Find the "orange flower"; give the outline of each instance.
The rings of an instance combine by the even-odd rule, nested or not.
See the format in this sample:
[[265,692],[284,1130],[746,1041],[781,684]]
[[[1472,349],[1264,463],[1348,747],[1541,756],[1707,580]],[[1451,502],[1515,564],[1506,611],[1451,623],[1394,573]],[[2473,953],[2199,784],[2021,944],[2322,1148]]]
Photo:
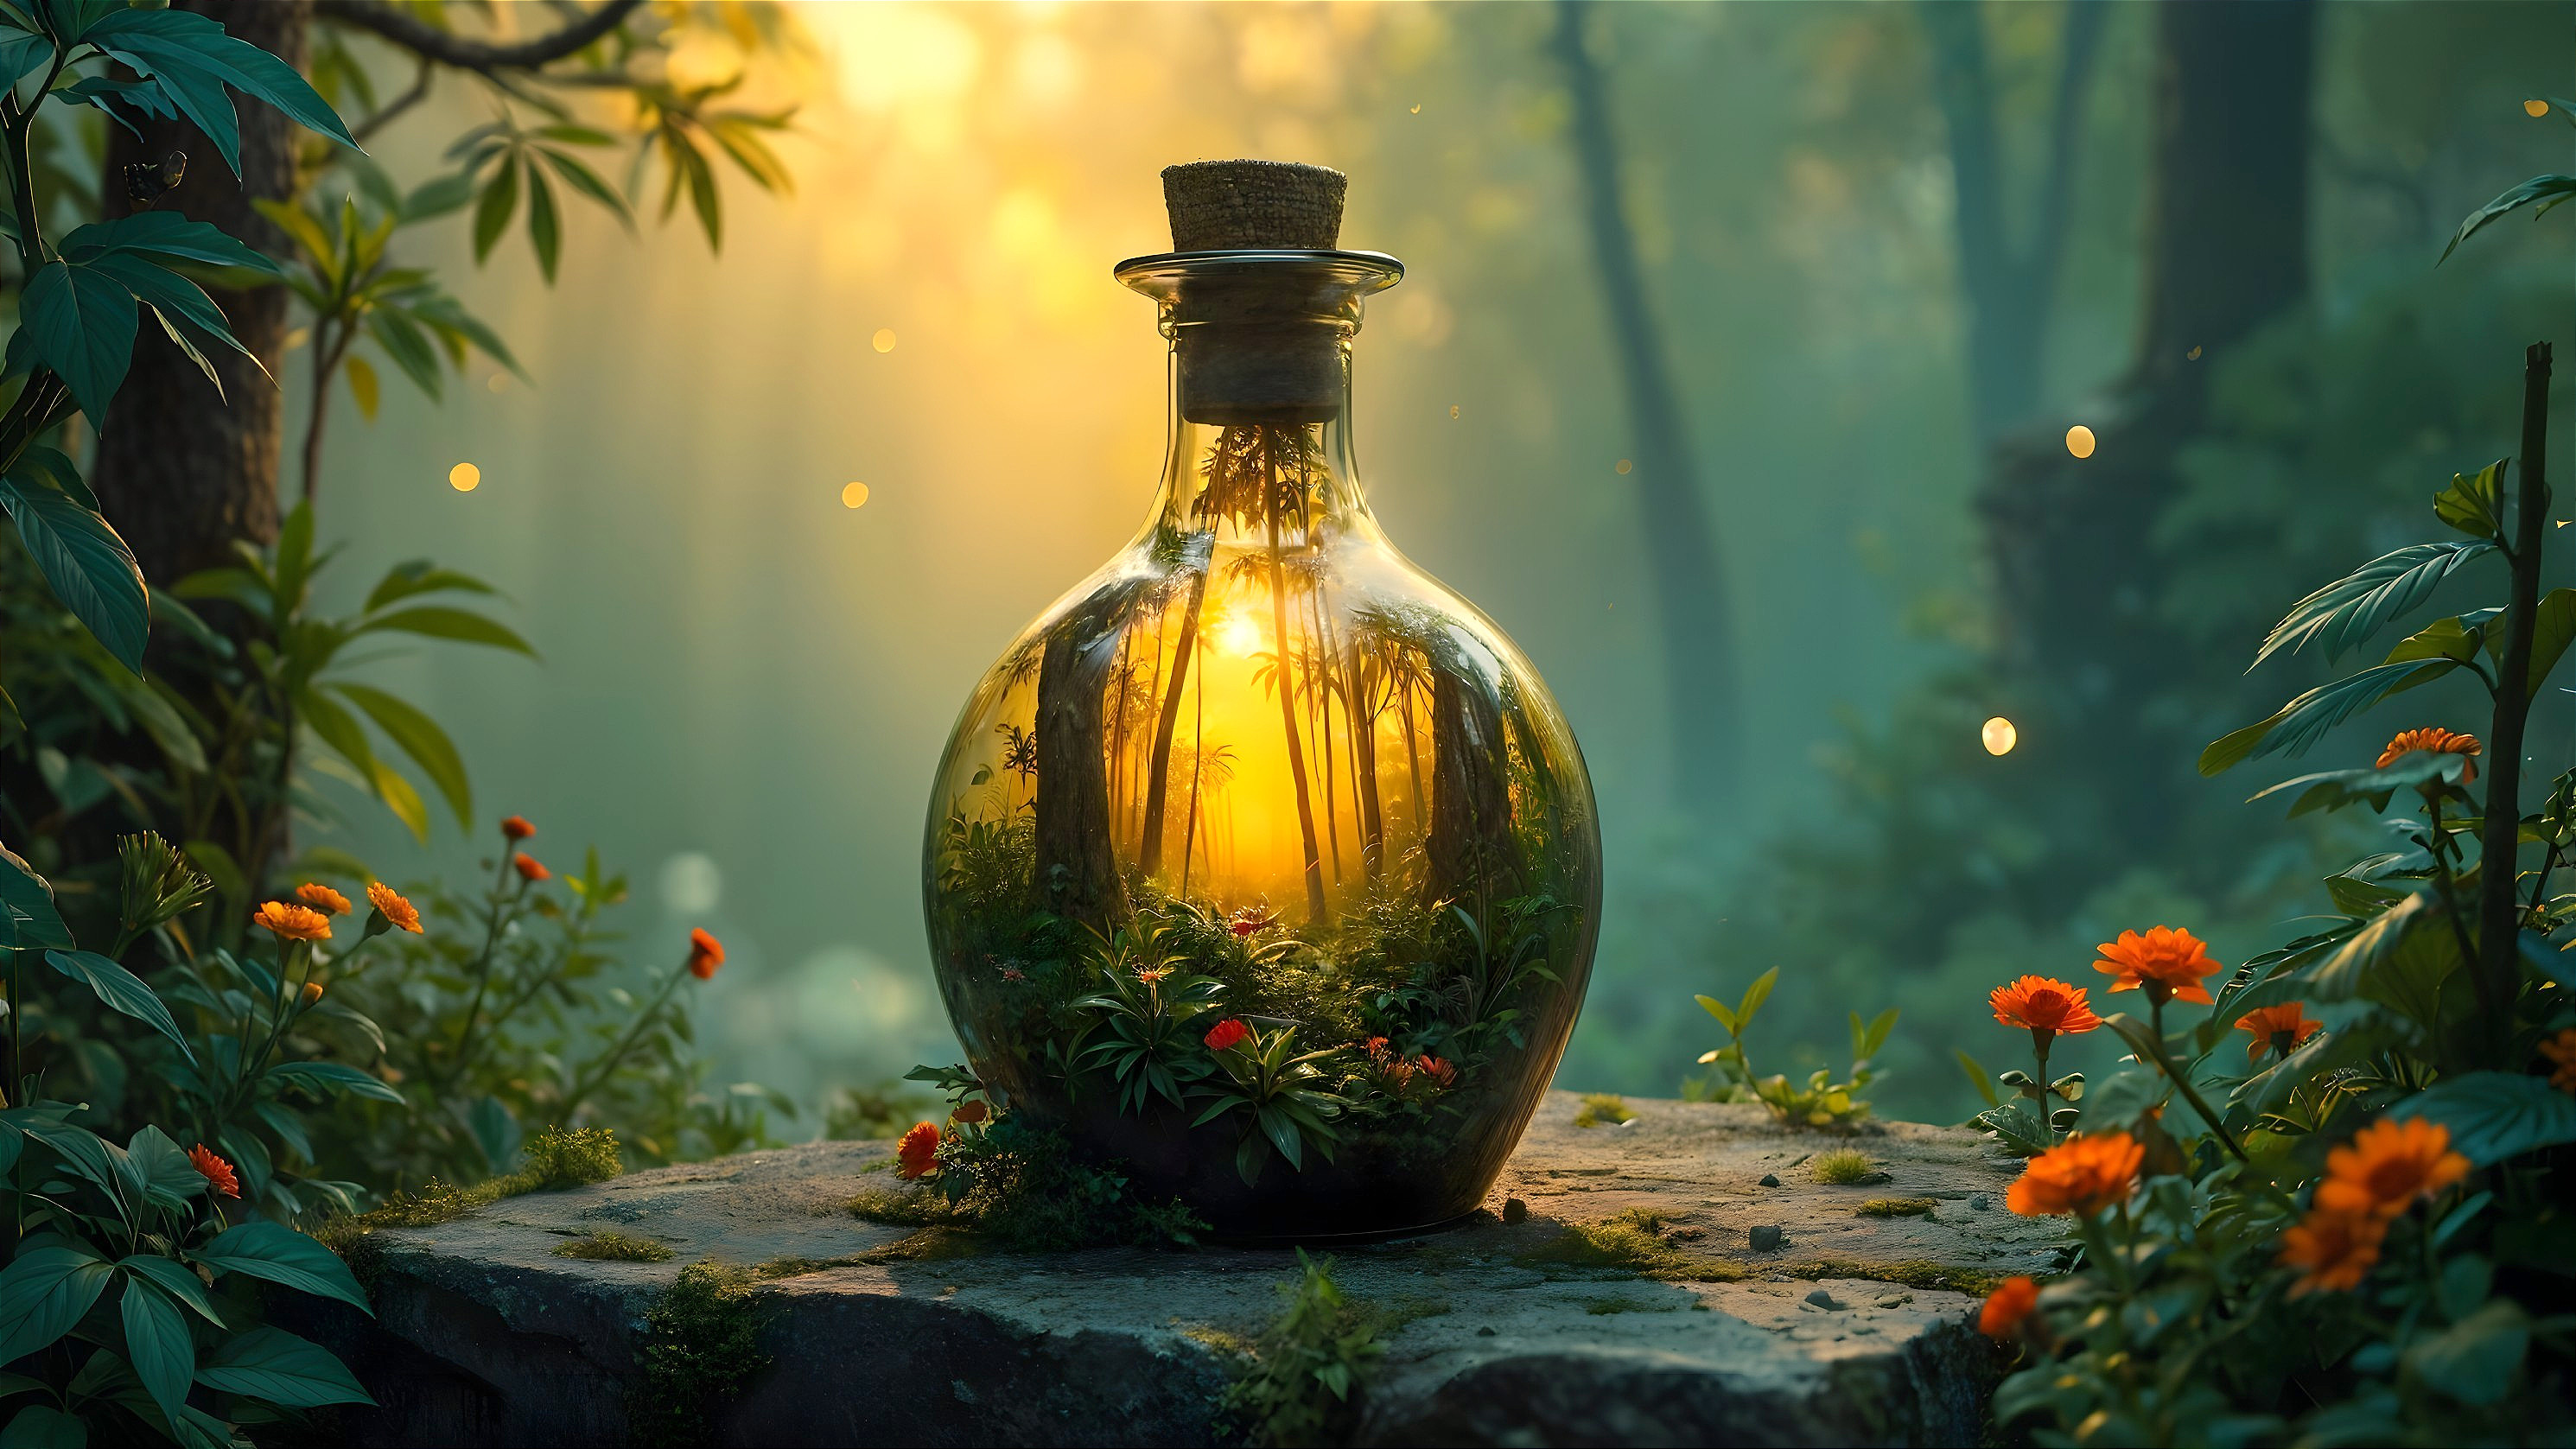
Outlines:
[[[2406,754],[2421,751],[2462,755],[2473,760],[2483,752],[2479,740],[2472,735],[2458,734],[2440,726],[2402,731],[2392,739],[2377,759],[2376,768],[2386,768]],[[2461,784],[2474,783],[2477,778],[2476,766],[2473,762],[2464,769]]]
[[725,949],[718,939],[702,928],[693,928],[687,966],[688,971],[699,980],[711,979],[726,959]]
[[2127,1201],[2144,1158],[2143,1146],[2125,1132],[2115,1132],[2076,1137],[2029,1160],[2024,1173],[2008,1190],[2007,1207],[2016,1214],[2034,1216],[2070,1213],[2088,1217]]
[[958,1105],[951,1113],[951,1121],[968,1124],[979,1124],[984,1122],[990,1117],[990,1109],[983,1100],[969,1100]]
[[188,1156],[192,1166],[207,1179],[210,1191],[218,1196],[238,1199],[240,1195],[238,1179],[232,1165],[200,1143],[190,1149]]
[[1211,1051],[1224,1051],[1234,1047],[1246,1039],[1251,1033],[1247,1025],[1238,1018],[1227,1018],[1216,1024],[1202,1039]]
[[1454,1085],[1456,1075],[1454,1066],[1443,1059],[1425,1053],[1418,1060],[1420,1070],[1434,1080],[1440,1088],[1446,1089]]
[[941,1130],[936,1124],[923,1120],[907,1131],[899,1142],[897,1151],[898,1165],[895,1175],[906,1181],[916,1180],[932,1172],[935,1167],[935,1158],[941,1139]]
[[303,904],[333,916],[348,914],[352,908],[349,900],[335,889],[319,883],[306,883],[296,888],[294,895]]
[[2039,1050],[2045,1052],[2054,1036],[2081,1034],[2100,1028],[2102,1020],[2087,1005],[2085,989],[2040,976],[2026,975],[1991,992],[1989,1001],[1998,1023],[2030,1029]]
[[2207,954],[2206,944],[2185,930],[2159,925],[2142,935],[2134,931],[2123,931],[2117,941],[2099,944],[2095,969],[2115,978],[2110,991],[2144,988],[2154,1003],[2175,999],[2206,1004],[2213,999],[2200,981],[2224,968]]
[[2356,1287],[2378,1259],[2388,1220],[2377,1215],[2339,1212],[2320,1206],[2286,1232],[2279,1263],[2307,1270],[2290,1291],[2292,1297],[2319,1291],[2348,1291]]
[[1172,973],[1173,967],[1148,967],[1138,969],[1134,974],[1142,984],[1155,985],[1167,978]]
[[506,839],[514,842],[531,838],[536,832],[535,827],[523,817],[515,814],[504,819],[499,826]]
[[402,896],[381,882],[369,884],[366,893],[372,907],[389,925],[416,934],[423,934],[420,914],[416,908]]
[[2251,1033],[2253,1038],[2247,1049],[2250,1062],[2258,1060],[2268,1047],[2285,1057],[2299,1044],[2323,1028],[2320,1022],[2305,1017],[2303,1003],[2292,1002],[2255,1009],[2235,1022],[2235,1028]]
[[307,981],[302,988],[300,995],[303,1005],[308,1009],[318,1003],[324,993],[324,988],[320,982]]
[[541,882],[551,878],[551,873],[544,865],[525,853],[518,853],[513,855],[512,866],[524,880],[531,882]]
[[2449,1150],[2448,1127],[2416,1117],[2401,1122],[2383,1119],[2360,1130],[2350,1144],[2328,1153],[2326,1179],[2317,1186],[2317,1207],[2348,1214],[2372,1214],[2385,1219],[2404,1213],[2417,1199],[2433,1194],[2464,1177],[2472,1166],[2463,1155]]
[[2016,1276],[2007,1279],[1992,1292],[1981,1309],[1978,1322],[1979,1331],[1989,1337],[2004,1340],[2016,1337],[2037,1305],[2038,1289],[2033,1279],[2026,1276]]
[[255,924],[268,930],[283,940],[319,941],[331,938],[329,918],[320,912],[304,906],[272,901],[261,906],[252,918]]
[[2554,1064],[2550,1084],[2561,1090],[2576,1093],[2576,1028],[2567,1028],[2538,1044],[2538,1052]]

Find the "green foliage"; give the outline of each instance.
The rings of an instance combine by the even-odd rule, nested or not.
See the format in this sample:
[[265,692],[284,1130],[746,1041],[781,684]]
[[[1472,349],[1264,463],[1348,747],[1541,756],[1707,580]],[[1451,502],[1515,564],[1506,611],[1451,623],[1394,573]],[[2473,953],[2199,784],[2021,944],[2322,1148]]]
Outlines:
[[1855,1210],[1856,1216],[1876,1218],[1913,1217],[1929,1217],[1934,1215],[1939,1205],[1935,1198],[1878,1198],[1865,1201]]
[[1617,1125],[1633,1120],[1635,1115],[1617,1094],[1584,1094],[1573,1124],[1579,1128],[1592,1128],[1606,1123]]
[[1314,1260],[1298,1249],[1299,1278],[1277,1284],[1283,1312],[1257,1337],[1249,1370],[1227,1392],[1226,1407],[1246,1422],[1252,1442],[1265,1445],[1315,1445],[1343,1442],[1357,1414],[1351,1397],[1383,1350],[1377,1318],[1367,1307],[1348,1301],[1332,1276],[1333,1259]]
[[1239,1174],[1247,1185],[1256,1183],[1274,1148],[1292,1170],[1302,1170],[1304,1150],[1311,1148],[1330,1161],[1338,1135],[1333,1122],[1345,1105],[1316,1064],[1334,1055],[1332,1048],[1299,1054],[1294,1051],[1295,1027],[1282,1027],[1267,1031],[1249,1030],[1234,1047],[1211,1052],[1221,1077],[1192,1092],[1205,1103],[1192,1125],[1201,1125],[1230,1116],[1239,1116],[1241,1136],[1236,1156]]
[[1029,1123],[1017,1113],[1001,1112],[980,1123],[951,1123],[938,1148],[936,1173],[924,1191],[867,1194],[852,1205],[859,1215],[881,1221],[971,1227],[980,1239],[1003,1251],[1058,1252],[1111,1244],[1159,1248],[1193,1245],[1207,1228],[1180,1201],[1149,1202],[1138,1195],[1115,1165],[1096,1165],[1079,1160],[1061,1132]]
[[1681,1091],[1683,1100],[1729,1102],[1761,1101],[1785,1124],[1805,1128],[1846,1129],[1868,1118],[1871,1103],[1860,1095],[1880,1075],[1870,1064],[1885,1045],[1900,1013],[1893,1007],[1866,1021],[1853,1011],[1849,1023],[1853,1059],[1846,1080],[1835,1082],[1829,1069],[1816,1068],[1803,1086],[1793,1085],[1785,1075],[1759,1077],[1753,1072],[1745,1047],[1745,1033],[1778,982],[1779,968],[1774,966],[1755,980],[1734,1007],[1705,994],[1694,998],[1729,1033],[1727,1045],[1704,1052],[1698,1061],[1714,1069],[1705,1077],[1684,1080]]
[[611,1231],[601,1231],[566,1242],[555,1249],[557,1256],[598,1261],[656,1262],[670,1260],[674,1255],[673,1250],[657,1240]]
[[1668,1237],[1669,1221],[1647,1210],[1632,1208],[1604,1222],[1567,1224],[1555,1237],[1514,1255],[1515,1263],[1549,1272],[1568,1269],[1624,1272],[1662,1280],[1726,1282],[1749,1276],[1741,1266],[1724,1259],[1685,1250]]
[[1071,1003],[1074,1009],[1098,1010],[1106,1038],[1085,1049],[1083,1059],[1108,1068],[1118,1083],[1122,1109],[1141,1113],[1149,1095],[1159,1096],[1176,1108],[1183,1105],[1183,1088],[1208,1073],[1208,1066],[1191,1023],[1216,1010],[1223,983],[1187,970],[1188,957],[1165,948],[1161,925],[1144,920],[1101,942],[1093,967],[1100,989]]
[[638,1358],[642,1381],[628,1403],[628,1430],[639,1443],[657,1447],[708,1443],[713,1416],[770,1357],[759,1345],[767,1316],[757,1296],[751,1272],[703,1260],[684,1267],[675,1283],[646,1312]]

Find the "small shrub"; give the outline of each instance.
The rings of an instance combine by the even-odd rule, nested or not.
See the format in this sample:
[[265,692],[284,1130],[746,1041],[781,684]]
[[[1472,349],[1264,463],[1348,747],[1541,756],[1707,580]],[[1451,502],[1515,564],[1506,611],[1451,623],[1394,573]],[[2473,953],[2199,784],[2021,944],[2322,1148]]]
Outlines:
[[1355,1410],[1350,1395],[1369,1365],[1382,1353],[1378,1315],[1346,1299],[1332,1276],[1333,1260],[1312,1261],[1299,1249],[1300,1277],[1277,1285],[1284,1311],[1253,1343],[1250,1370],[1227,1391],[1226,1407],[1244,1419],[1252,1442],[1267,1445],[1311,1445],[1346,1441]]
[[1849,1017],[1852,1060],[1847,1079],[1836,1082],[1827,1068],[1816,1069],[1803,1086],[1793,1085],[1783,1073],[1758,1078],[1749,1063],[1744,1035],[1776,984],[1780,968],[1774,967],[1755,980],[1733,1007],[1705,993],[1694,998],[1729,1033],[1727,1045],[1704,1052],[1697,1060],[1712,1070],[1705,1076],[1686,1079],[1680,1087],[1683,1100],[1698,1102],[1762,1102],[1784,1124],[1801,1128],[1846,1129],[1870,1116],[1871,1104],[1861,1094],[1880,1074],[1871,1067],[1899,1017],[1893,1007],[1866,1021],[1855,1011]]
[[1811,1160],[1810,1172],[1816,1182],[1832,1185],[1851,1185],[1863,1182],[1872,1176],[1874,1168],[1870,1158],[1860,1150],[1845,1148],[1821,1153]]
[[1574,1125],[1579,1128],[1593,1128],[1605,1123],[1616,1125],[1634,1120],[1636,1114],[1626,1106],[1622,1098],[1615,1094],[1593,1093],[1582,1097],[1582,1105],[1574,1119]]

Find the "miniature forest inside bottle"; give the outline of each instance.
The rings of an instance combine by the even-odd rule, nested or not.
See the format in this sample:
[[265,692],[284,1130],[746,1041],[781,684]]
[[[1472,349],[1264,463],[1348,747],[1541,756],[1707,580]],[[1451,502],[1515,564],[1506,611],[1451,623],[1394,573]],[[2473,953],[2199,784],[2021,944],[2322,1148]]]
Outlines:
[[[1120,279],[1158,299],[1173,348],[1171,433],[1161,490],[1138,537],[1014,642],[969,700],[936,779],[925,854],[928,921],[944,997],[984,1092],[1002,1107],[1063,1129],[1081,1154],[1121,1165],[1146,1197],[1174,1196],[1225,1236],[1313,1238],[1404,1231],[1472,1212],[1538,1101],[1573,1026],[1598,924],[1599,848],[1589,784],[1575,743],[1536,672],[1490,621],[1395,552],[1363,501],[1347,409],[1349,352],[1363,297],[1403,274],[1383,255],[1261,245],[1238,219],[1222,243],[1124,264]],[[1208,163],[1167,173],[1181,240],[1185,186],[1330,185],[1338,213],[1340,176],[1270,163]]]

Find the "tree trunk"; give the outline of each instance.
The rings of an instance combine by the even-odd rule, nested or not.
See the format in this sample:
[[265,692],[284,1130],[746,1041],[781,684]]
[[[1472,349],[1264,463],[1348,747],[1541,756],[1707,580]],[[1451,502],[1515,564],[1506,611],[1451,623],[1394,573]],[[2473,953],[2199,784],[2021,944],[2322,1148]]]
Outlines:
[[1452,901],[1466,904],[1481,922],[1491,900],[1518,880],[1511,826],[1507,745],[1499,699],[1492,684],[1473,670],[1430,660],[1433,797],[1425,853],[1427,865],[1425,903]]
[[1126,917],[1128,907],[1112,840],[1105,750],[1104,689],[1122,630],[1144,587],[1131,579],[1106,586],[1068,612],[1047,634],[1040,666],[1034,727],[1038,765],[1034,800],[1035,884],[1047,911],[1107,932]]
[[[2150,539],[2173,485],[2173,459],[2203,419],[2208,359],[2305,298],[2313,8],[2304,0],[2225,6],[2165,0],[2157,12],[2157,58],[2143,252],[2143,322],[2129,375],[2082,415],[2054,419],[1998,444],[1992,478],[1977,502],[1987,528],[1999,596],[2002,664],[2026,682],[2047,722],[2047,739],[2024,738],[2100,788],[2104,810],[2149,831],[2169,814],[2157,802],[2189,776],[2195,748],[2145,705],[2183,679],[2194,662],[2155,609],[2164,585]],[[2081,420],[2097,437],[2092,457],[2071,457],[2063,427]]]
[[[290,294],[282,285],[242,292],[216,291],[211,295],[258,366],[225,348],[204,349],[223,384],[221,392],[153,325],[142,326],[134,342],[131,369],[98,443],[91,481],[107,516],[133,548],[147,580],[162,588],[190,572],[228,562],[233,539],[269,543],[276,537],[283,398],[276,379],[283,366]],[[122,171],[127,164],[159,161],[175,150],[187,153],[184,180],[156,207],[210,223],[266,253],[284,255],[287,239],[250,204],[293,197],[300,129],[266,104],[242,99],[239,103],[241,177],[237,182],[212,144],[186,120],[147,122],[140,139],[111,123],[102,192],[108,216],[129,210]],[[311,0],[174,0],[174,7],[209,15],[233,35],[302,67]]]
[[1969,385],[1975,434],[1982,447],[2025,420],[2039,402],[2044,343],[2062,260],[2091,81],[2107,7],[2092,0],[2071,0],[2066,6],[2045,168],[2039,183],[2028,238],[2018,249],[2009,242],[2002,163],[1997,138],[1982,5],[1954,0],[1926,0],[1917,8],[1932,52],[1938,99],[1945,119],[1953,172],[1955,241],[1960,288],[1967,306]]
[[1207,564],[1203,559],[1194,569],[1167,690],[1161,700],[1157,726],[1149,758],[1144,812],[1139,841],[1139,862],[1148,877],[1160,868],[1172,746],[1199,629],[1207,581]]
[[1585,0],[1559,0],[1555,46],[1568,79],[1574,110],[1571,131],[1588,223],[1635,435],[1633,472],[1662,633],[1674,798],[1685,809],[1709,813],[1733,799],[1742,740],[1735,643],[1728,589],[1686,424],[1656,319],[1647,301],[1635,243],[1622,209],[1619,159],[1603,78],[1584,45]]

